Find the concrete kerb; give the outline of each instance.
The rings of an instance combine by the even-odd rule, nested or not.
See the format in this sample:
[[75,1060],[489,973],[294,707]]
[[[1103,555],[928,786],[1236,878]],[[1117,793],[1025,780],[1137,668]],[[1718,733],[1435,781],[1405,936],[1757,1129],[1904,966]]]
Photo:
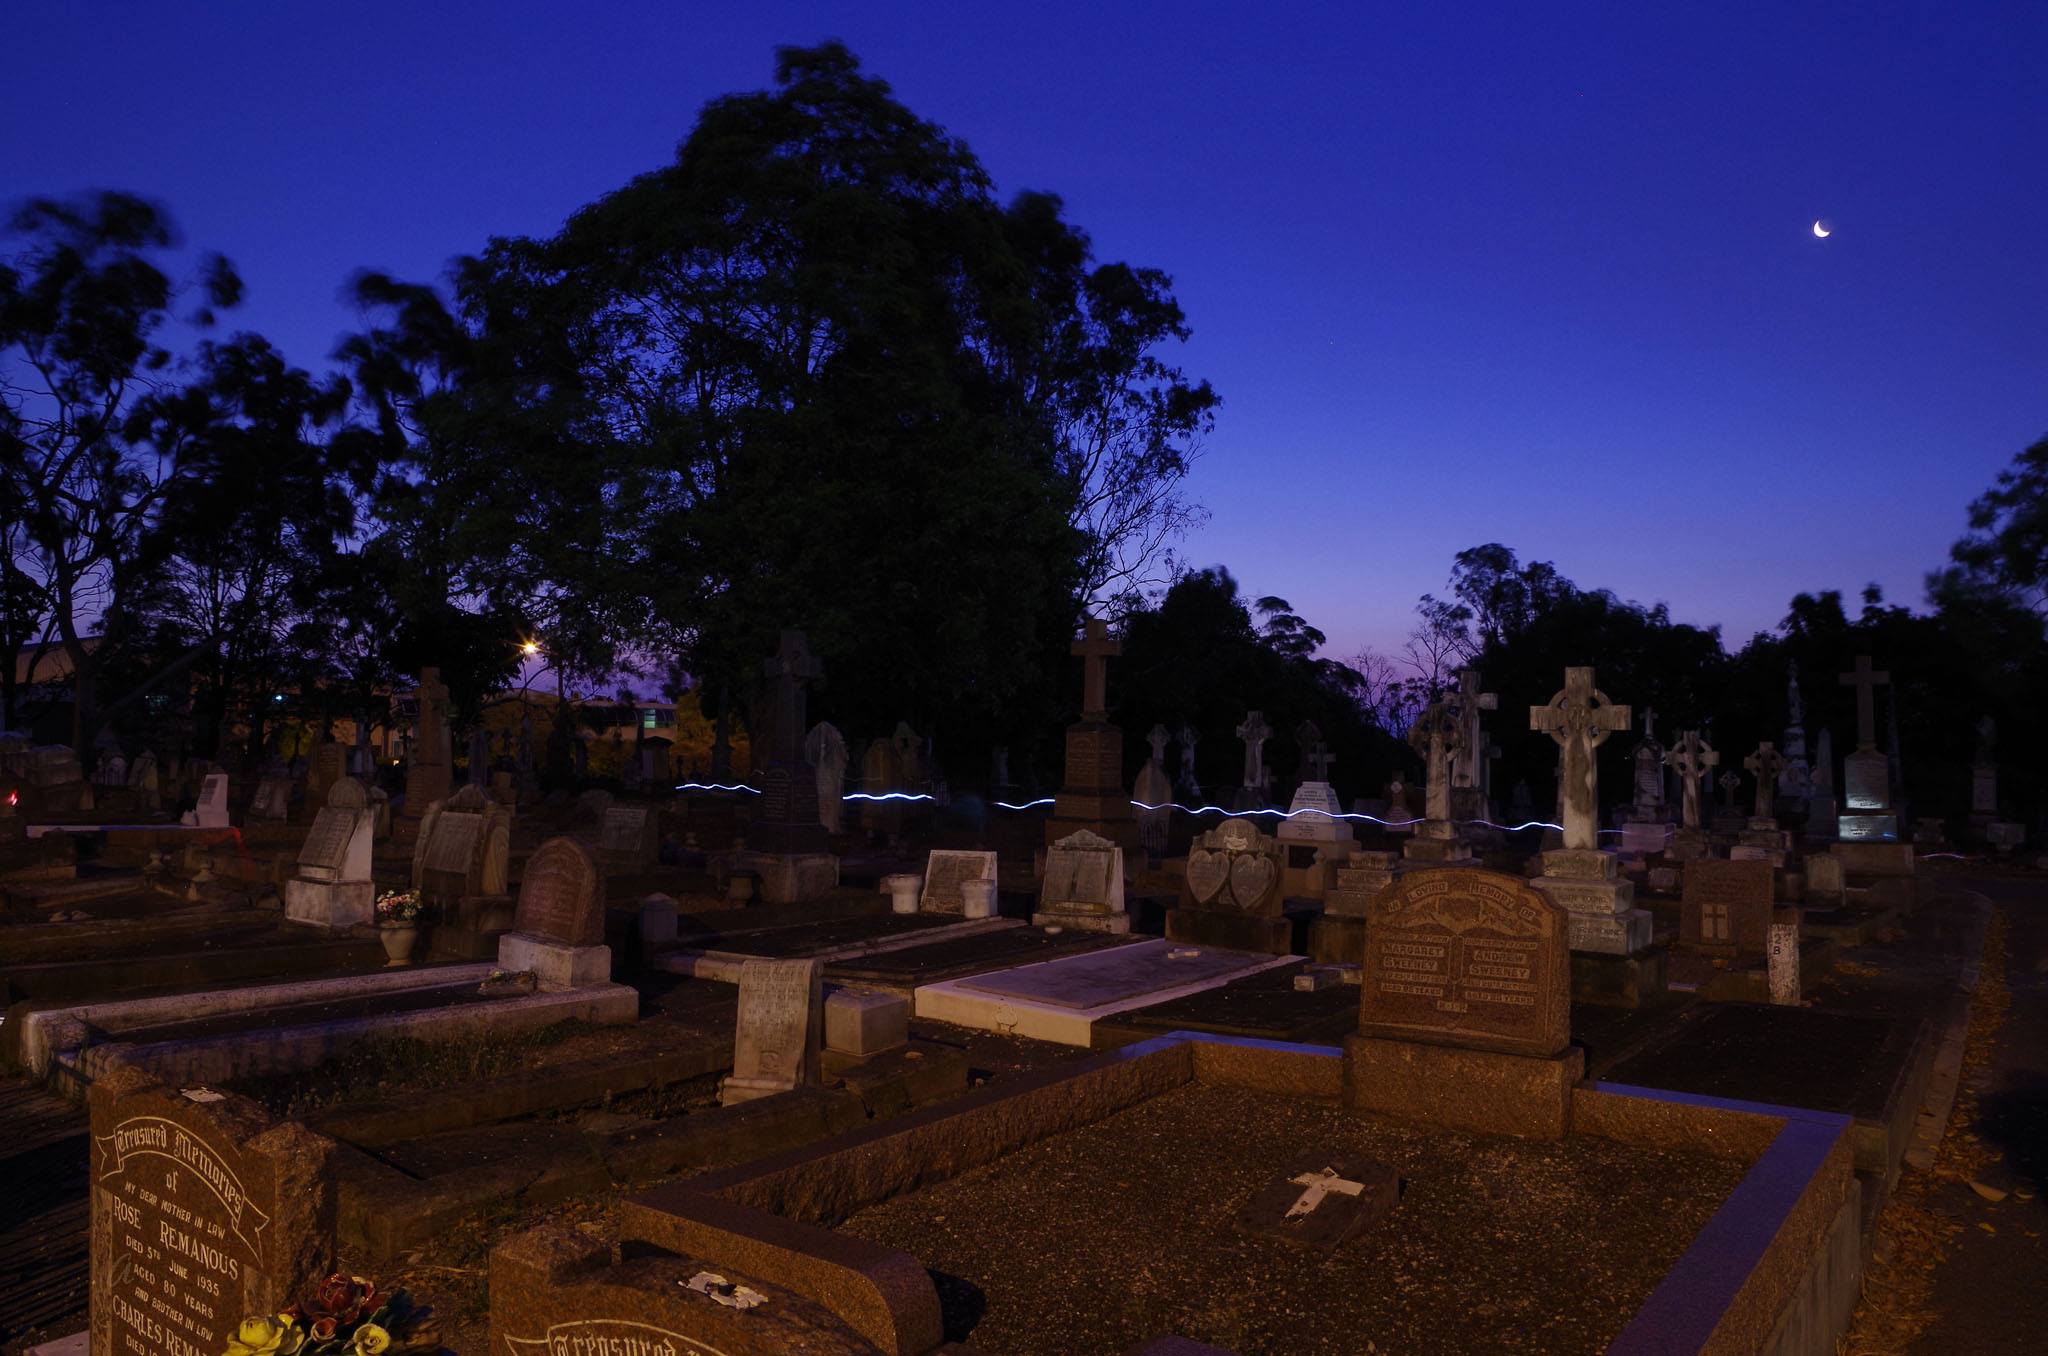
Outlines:
[[[910,949],[985,933],[1025,926],[1019,919],[992,918],[962,922],[818,951],[807,957],[829,962]],[[665,951],[650,963],[652,968],[692,978],[737,984],[743,963],[762,958],[742,952],[684,947]]]
[[[1711,1351],[1823,1356],[1844,1329],[1860,1285],[1862,1257],[1855,1245],[1860,1188],[1853,1174],[1851,1117],[1618,1085],[1586,1084],[1584,1090],[1603,1100],[1599,1121],[1612,1130],[1638,1129],[1651,1143],[1704,1134],[1710,1142],[1695,1147],[1748,1162],[1746,1174],[1608,1350],[1606,1356],[1673,1356]],[[681,1216],[712,1258],[733,1204],[779,1219],[781,1245],[830,1258],[841,1243],[829,1226],[876,1200],[977,1167],[1027,1144],[1094,1121],[1196,1078],[1318,1096],[1340,1084],[1341,1050],[1202,1033],[1176,1032],[979,1090],[940,1106],[635,1197],[634,1211]]]

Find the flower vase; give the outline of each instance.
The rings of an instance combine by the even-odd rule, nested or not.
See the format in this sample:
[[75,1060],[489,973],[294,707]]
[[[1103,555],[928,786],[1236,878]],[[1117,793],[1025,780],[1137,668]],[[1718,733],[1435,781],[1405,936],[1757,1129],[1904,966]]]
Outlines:
[[380,939],[388,957],[386,968],[409,965],[418,938],[419,928],[415,923],[408,922],[382,925],[379,930]]

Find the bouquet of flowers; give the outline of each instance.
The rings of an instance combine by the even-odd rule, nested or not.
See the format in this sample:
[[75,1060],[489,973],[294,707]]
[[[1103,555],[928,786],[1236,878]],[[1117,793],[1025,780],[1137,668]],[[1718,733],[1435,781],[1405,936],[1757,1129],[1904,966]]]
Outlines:
[[378,896],[375,903],[376,919],[381,924],[406,924],[420,922],[425,911],[418,890],[388,891]]
[[429,1309],[416,1306],[403,1288],[381,1299],[374,1280],[335,1272],[299,1302],[276,1314],[245,1317],[222,1356],[383,1356],[439,1350],[439,1328]]

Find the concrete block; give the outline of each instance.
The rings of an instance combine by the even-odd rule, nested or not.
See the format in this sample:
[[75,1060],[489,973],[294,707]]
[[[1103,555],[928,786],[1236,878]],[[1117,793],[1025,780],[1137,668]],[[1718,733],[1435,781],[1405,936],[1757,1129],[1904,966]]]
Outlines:
[[908,1044],[911,1002],[903,995],[838,989],[828,993],[825,1000],[825,1044],[828,1049],[858,1057],[868,1057]]
[[535,973],[539,992],[559,992],[608,982],[611,977],[611,952],[607,946],[573,946],[554,942],[529,934],[513,932],[500,938],[498,968],[507,971]]

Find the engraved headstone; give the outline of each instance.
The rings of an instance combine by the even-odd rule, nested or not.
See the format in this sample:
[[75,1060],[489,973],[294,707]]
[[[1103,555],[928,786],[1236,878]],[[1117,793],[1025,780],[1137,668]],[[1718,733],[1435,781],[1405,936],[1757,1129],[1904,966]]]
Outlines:
[[834,725],[820,722],[807,734],[804,745],[804,757],[814,770],[820,821],[829,833],[838,834],[843,827],[845,810],[844,794],[848,759],[848,751],[843,737]]
[[448,903],[467,897],[505,894],[507,886],[511,818],[507,809],[489,798],[480,787],[465,785],[449,798],[428,808],[420,823],[414,849],[411,882],[429,902]]
[[202,778],[195,810],[184,813],[183,822],[188,826],[204,829],[220,829],[229,827],[228,795],[229,779],[225,772],[209,772]]
[[721,1085],[721,1100],[726,1105],[818,1083],[824,1019],[822,979],[824,962],[816,959],[784,960],[755,959],[744,962],[741,968],[733,1072]]
[[630,874],[652,871],[658,863],[659,847],[659,823],[656,813],[646,805],[614,805],[604,811],[600,831],[600,856],[607,869]]
[[213,1356],[229,1347],[245,1315],[278,1312],[331,1270],[334,1256],[335,1177],[330,1168],[335,1143],[292,1121],[277,1121],[251,1100],[205,1088],[174,1089],[124,1065],[97,1078],[90,1089],[90,1356]]
[[997,855],[994,851],[934,850],[930,854],[919,904],[920,912],[963,914],[966,906],[962,886],[966,880],[997,880]]
[[1518,878],[1471,868],[1440,868],[1410,872],[1374,901],[1368,914],[1360,1034],[1539,1056],[1555,1056],[1569,1044],[1570,972],[1566,912]]
[[1686,862],[1682,889],[1681,942],[1688,946],[1740,954],[1764,955],[1774,902],[1773,868],[1769,860],[1724,860],[1705,858]]
[[1032,917],[1034,927],[1052,924],[1113,933],[1127,932],[1131,923],[1125,909],[1123,856],[1121,846],[1083,829],[1049,847],[1037,910]]
[[571,839],[558,837],[543,843],[526,861],[515,911],[514,931],[570,946],[597,946],[604,941],[604,872],[586,846]]
[[1289,954],[1293,928],[1282,912],[1284,863],[1280,844],[1246,818],[1231,818],[1194,840],[1185,865],[1179,905],[1167,913],[1167,937],[1172,940],[1275,954]]

